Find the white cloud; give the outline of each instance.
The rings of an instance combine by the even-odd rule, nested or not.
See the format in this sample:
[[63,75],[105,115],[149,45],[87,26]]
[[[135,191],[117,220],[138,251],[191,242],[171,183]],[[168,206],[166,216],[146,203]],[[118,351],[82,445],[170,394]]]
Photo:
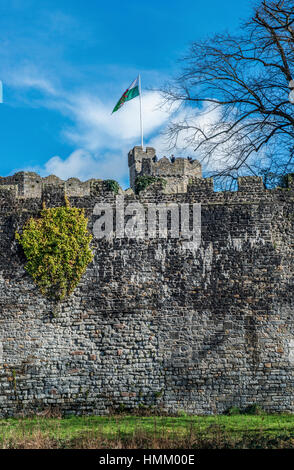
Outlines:
[[9,71],[10,70],[6,71],[5,82],[10,85],[17,88],[30,88],[37,89],[41,91],[46,94],[52,95],[56,95],[57,91],[51,80],[47,77],[45,73],[41,73],[35,66],[27,64]]
[[[82,94],[69,96],[66,105],[63,104],[61,111],[71,118],[73,122],[73,126],[69,127],[63,131],[66,138],[75,144],[92,151],[100,150],[103,146],[113,149],[119,149],[126,144],[135,145],[140,144],[140,118],[139,99],[135,99],[128,102],[118,111],[113,114],[111,114],[117,100],[107,101],[103,102],[96,97],[89,95]],[[157,108],[160,98],[158,92],[147,92],[143,94],[143,122],[144,134],[146,137],[162,126],[167,120],[169,115],[166,110]]]
[[[99,99],[96,94],[82,91],[70,92],[62,90],[45,75],[40,73],[33,67],[26,67],[10,76],[11,84],[16,87],[38,89],[44,94],[41,104],[45,107],[57,110],[70,120],[71,124],[60,131],[66,140],[75,145],[77,149],[65,158],[61,156],[53,156],[42,167],[28,168],[38,172],[42,175],[54,174],[63,179],[71,177],[77,177],[84,180],[91,178],[108,178],[117,179],[123,186],[127,179],[128,172],[127,163],[127,152],[135,145],[140,145],[140,111],[138,98],[127,102],[120,110],[113,114],[111,112],[119,97],[112,99]],[[197,113],[189,109],[177,111],[173,108],[161,106],[161,97],[159,93],[154,91],[146,91],[143,95],[143,110],[144,144],[155,148],[158,156],[169,155],[173,153],[177,156],[190,156],[201,159],[201,154],[195,154],[195,142],[193,138],[193,128],[181,131],[178,138],[176,149],[171,149],[164,132],[170,119],[207,130],[220,118],[218,111],[205,104]],[[209,162],[209,170],[213,171],[227,165],[228,161],[224,159],[224,153],[220,150],[214,154],[214,159]]]
[[[117,113],[111,114],[113,108],[117,101],[100,100],[95,96],[84,93],[71,94],[67,93],[58,95],[55,94],[52,100],[50,96],[44,99],[44,105],[58,110],[70,119],[73,124],[62,130],[63,136],[78,148],[65,159],[58,156],[51,157],[42,167],[28,168],[31,170],[36,171],[42,175],[54,174],[63,179],[71,177],[77,177],[83,180],[91,178],[106,178],[117,179],[121,184],[125,185],[128,173],[127,160],[127,153],[135,145],[140,145],[140,119],[139,98],[127,102]],[[158,107],[160,100],[159,93],[150,91],[143,94],[143,110],[145,145],[148,141],[148,137],[166,124],[169,114],[166,110]],[[32,81],[32,87],[39,84]]]
[[[44,166],[30,169],[38,172],[42,175],[54,174],[63,179],[71,177],[77,177],[83,180],[91,178],[103,179],[107,178],[116,179],[124,186],[128,178],[127,153],[135,145],[140,145],[139,99],[135,99],[125,104],[118,112],[111,114],[115,103],[101,100],[89,94],[81,93],[77,94],[68,94],[45,101],[48,107],[56,108],[70,119],[73,124],[62,131],[66,139],[79,148],[64,159],[59,156],[54,156],[47,161]],[[174,120],[181,122],[188,122],[193,125],[207,128],[219,119],[219,113],[205,105],[196,116],[189,110],[176,111],[160,106],[161,101],[160,94],[156,92],[146,92],[143,97],[145,145],[155,147],[158,156],[169,155],[174,152],[178,156],[185,156],[189,155],[197,159],[192,141],[193,137],[190,129],[180,133],[177,143],[177,150],[170,149],[169,144],[163,132],[172,114]],[[211,169],[220,168],[222,154],[215,156],[215,161],[210,163]]]
[[[35,171],[43,175],[54,174],[64,179],[75,177],[85,180],[93,177],[98,178],[112,178],[117,179],[122,183],[126,181],[128,172],[127,163],[127,152],[135,145],[139,145],[141,140],[140,133],[140,119],[139,98],[127,102],[117,113],[111,114],[119,96],[114,99],[97,99],[98,94],[82,92],[70,92],[63,90],[45,74],[38,72],[34,66],[25,66],[13,71],[7,78],[6,82],[15,88],[23,90],[34,89],[41,91],[41,96],[26,99],[24,94],[21,98],[31,105],[41,105],[49,109],[57,110],[71,121],[68,125],[59,131],[67,141],[74,145],[77,149],[65,158],[61,156],[53,156],[42,166],[26,168]],[[169,116],[166,110],[157,108],[160,98],[158,93],[149,91],[143,94],[143,104],[144,134],[146,138],[164,125]]]
[[30,167],[28,170],[37,172],[43,176],[53,174],[65,180],[71,177],[76,177],[84,181],[91,178],[104,179],[118,179],[122,184],[127,175],[126,156],[122,153],[104,155],[103,159],[96,157],[89,152],[83,149],[78,149],[73,152],[65,159],[55,156],[51,158],[41,167]]
[[182,156],[194,156],[196,159],[195,150],[195,144],[193,127],[196,128],[201,128],[207,132],[210,126],[219,120],[219,114],[218,110],[214,109],[209,105],[206,104],[196,112],[188,108],[178,111],[174,111],[169,115],[170,121],[181,124],[183,128],[178,134],[177,141],[172,143],[177,145],[175,149],[171,149],[171,143],[164,133],[157,135],[150,140],[150,145],[156,148],[159,154],[162,154],[169,151],[174,153],[180,151]]

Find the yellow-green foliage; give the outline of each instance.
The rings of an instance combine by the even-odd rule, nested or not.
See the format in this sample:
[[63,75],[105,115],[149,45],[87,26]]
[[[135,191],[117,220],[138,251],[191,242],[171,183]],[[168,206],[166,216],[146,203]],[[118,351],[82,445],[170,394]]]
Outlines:
[[41,290],[42,294],[52,297],[59,300],[72,293],[89,263],[93,258],[89,245],[92,237],[87,230],[87,225],[88,221],[84,214],[84,210],[70,206],[66,197],[66,206],[62,207],[49,208],[43,207],[40,218],[30,218],[23,228],[22,234],[16,233],[16,238],[22,245],[27,261],[25,268],[32,277]]

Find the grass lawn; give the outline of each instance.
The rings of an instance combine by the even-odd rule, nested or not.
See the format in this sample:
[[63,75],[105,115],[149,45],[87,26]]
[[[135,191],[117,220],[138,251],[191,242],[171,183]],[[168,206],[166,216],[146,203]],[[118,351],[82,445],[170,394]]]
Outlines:
[[270,415],[266,414],[258,415],[242,415],[229,416],[180,416],[176,417],[158,416],[142,416],[120,415],[106,417],[102,416],[91,416],[60,418],[37,417],[29,418],[9,418],[0,420],[0,448],[7,448],[294,448],[294,415],[282,414]]

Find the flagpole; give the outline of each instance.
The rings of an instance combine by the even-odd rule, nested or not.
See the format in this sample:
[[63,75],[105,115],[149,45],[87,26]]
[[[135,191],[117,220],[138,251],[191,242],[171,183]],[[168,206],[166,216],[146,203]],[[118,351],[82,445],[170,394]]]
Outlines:
[[139,79],[139,90],[140,108],[140,119],[141,137],[141,145],[143,151],[143,125],[142,108],[142,102],[141,85],[141,80],[140,73],[138,77]]

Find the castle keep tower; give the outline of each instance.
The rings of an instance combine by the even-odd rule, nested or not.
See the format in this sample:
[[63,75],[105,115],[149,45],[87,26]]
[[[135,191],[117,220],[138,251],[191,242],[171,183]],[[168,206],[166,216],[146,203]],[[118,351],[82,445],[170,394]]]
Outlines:
[[146,175],[164,178],[167,182],[165,190],[166,193],[183,193],[187,191],[187,186],[190,179],[195,177],[202,178],[202,173],[201,164],[196,160],[189,160],[186,158],[175,158],[174,162],[165,157],[162,158],[156,162],[156,153],[155,149],[151,147],[147,147],[145,152],[140,146],[136,146],[128,153],[128,162],[130,174],[130,185],[133,190],[135,190],[135,181],[137,177]]

